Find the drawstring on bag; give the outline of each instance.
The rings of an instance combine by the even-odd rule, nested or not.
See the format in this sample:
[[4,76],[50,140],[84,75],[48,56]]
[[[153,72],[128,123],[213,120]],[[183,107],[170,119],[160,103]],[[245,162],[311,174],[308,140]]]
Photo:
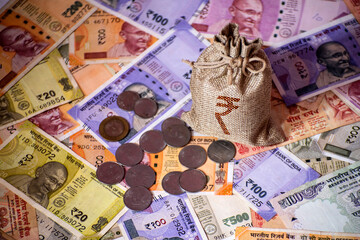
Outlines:
[[[188,64],[192,67],[195,67],[201,69],[207,69],[216,68],[220,67],[224,65],[227,65],[227,69],[228,71],[227,75],[228,85],[232,84],[233,78],[232,79],[233,72],[233,68],[238,67],[236,68],[241,68],[241,72],[247,77],[248,75],[246,71],[247,69],[250,73],[254,74],[259,73],[265,70],[266,66],[266,61],[258,57],[254,57],[250,58],[246,57],[244,58],[240,57],[234,58],[221,54],[222,60],[218,61],[210,62],[195,62],[187,60],[182,60],[183,62]],[[262,67],[260,69],[256,70],[249,67],[249,63],[251,62],[255,62],[257,61],[261,63],[262,63]]]

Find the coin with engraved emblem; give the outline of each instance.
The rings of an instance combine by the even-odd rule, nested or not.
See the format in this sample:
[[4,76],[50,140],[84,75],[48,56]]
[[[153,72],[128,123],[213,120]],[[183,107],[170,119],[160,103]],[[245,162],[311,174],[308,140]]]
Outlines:
[[106,118],[100,123],[99,130],[100,135],[105,139],[109,141],[119,141],[127,136],[130,127],[129,124],[126,119],[123,118],[119,116],[111,116]]
[[156,174],[154,170],[149,166],[143,164],[139,164],[139,165],[134,166],[127,170],[125,177],[126,184],[131,187],[138,186],[143,186],[147,188],[150,188],[155,182],[156,178]]
[[156,101],[153,100],[149,98],[141,98],[135,102],[134,109],[135,114],[141,117],[142,118],[150,118],[156,115],[158,108]]
[[123,166],[115,162],[105,162],[100,165],[97,169],[96,172],[96,176],[98,180],[106,184],[117,184],[121,182],[123,180],[125,171],[124,170]]
[[134,110],[135,102],[140,99],[140,97],[138,93],[131,91],[124,91],[118,96],[117,100],[117,104],[119,107],[120,108],[127,111],[132,111]]
[[202,147],[197,145],[188,145],[183,148],[180,152],[178,156],[180,163],[184,166],[190,168],[197,168],[204,164],[207,158],[206,150]]
[[179,183],[182,189],[189,192],[198,192],[204,189],[206,185],[207,181],[207,177],[206,176],[201,170],[195,169],[189,169],[183,172],[182,172],[179,179]]
[[161,131],[155,130],[151,130],[142,134],[142,135],[139,140],[139,144],[142,149],[147,152],[152,153],[157,153],[162,151],[166,146],[166,144],[163,137],[163,133]]
[[173,147],[182,147],[189,143],[191,138],[191,133],[189,129],[184,125],[180,125],[179,124],[175,125],[172,125],[168,126],[165,130],[161,131],[163,132],[164,140],[167,144]]
[[134,143],[126,143],[124,144],[123,144],[117,149],[115,153],[115,157],[118,163],[120,163],[126,166],[133,166],[141,162],[145,153],[143,151],[138,144]]
[[180,186],[179,179],[182,172],[178,171],[172,171],[174,172],[170,172],[165,175],[162,180],[162,186],[163,190],[170,194],[174,195],[178,195],[184,193],[183,189]]
[[124,195],[124,202],[125,206],[132,210],[139,211],[145,210],[147,208],[151,205],[152,201],[152,193],[146,188],[142,186],[135,186],[137,187],[132,187],[127,190]]
[[235,155],[236,151],[236,149],[234,145],[230,141],[222,140],[218,140],[213,142],[209,145],[207,152],[209,158],[213,161],[219,163],[226,163],[232,160]]

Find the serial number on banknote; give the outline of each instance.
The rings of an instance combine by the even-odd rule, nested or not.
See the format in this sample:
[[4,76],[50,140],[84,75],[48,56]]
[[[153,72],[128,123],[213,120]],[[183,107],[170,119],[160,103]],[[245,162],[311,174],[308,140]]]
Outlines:
[[[168,24],[169,20],[161,15],[150,9],[149,9],[146,14],[147,18],[151,20],[152,22],[149,22],[144,20],[142,22],[143,25],[160,33],[161,34],[165,33],[166,29],[167,28],[163,28],[160,26],[155,25],[158,24],[162,24],[160,25],[165,26]],[[156,23],[151,23],[154,22]]]
[[[56,104],[66,101],[65,97],[62,94],[60,97],[56,97],[38,106],[38,107],[39,109],[34,109],[34,108],[27,110],[25,113],[26,116],[32,114],[36,112],[40,109],[46,109]],[[39,101],[44,101],[44,99],[39,99],[39,94],[37,97]]]
[[358,132],[360,129],[360,127],[356,126],[353,126],[352,129],[352,131],[350,131],[350,135],[347,138],[345,142],[350,144],[356,142],[351,140],[354,138],[356,139],[358,134]]
[[[293,52],[292,54],[287,55],[287,58],[290,60],[296,59],[298,57],[302,55],[305,55],[312,51],[315,51],[313,47],[311,46],[309,46]],[[286,58],[282,58],[273,62],[273,65],[278,65],[285,62],[286,60]]]
[[169,201],[167,199],[164,203],[166,208],[170,213],[170,217],[177,231],[179,236],[185,235],[186,233],[183,227],[178,219],[177,218],[176,220],[177,216],[174,212],[174,210],[171,206]]
[[[49,235],[54,236],[58,239],[61,240],[66,240],[70,239],[66,236],[60,231],[53,227],[52,226],[51,234]],[[47,239],[44,235],[40,234],[39,235],[39,240],[43,240]]]
[[[262,189],[262,187],[257,184],[251,179],[249,178],[244,185],[250,189],[241,188],[239,191],[240,195],[241,194],[247,199],[253,203],[258,207],[261,207],[264,203],[258,198],[264,198],[267,194],[267,192],[266,191]],[[250,193],[249,194],[249,190],[252,192]]]
[[[35,150],[36,150],[47,157],[49,160],[53,160],[54,159],[56,155],[50,151],[35,143],[33,143],[29,146],[31,147]],[[32,139],[26,138],[28,137],[23,137],[21,133],[19,136],[19,138],[20,140],[29,145],[31,140]]]

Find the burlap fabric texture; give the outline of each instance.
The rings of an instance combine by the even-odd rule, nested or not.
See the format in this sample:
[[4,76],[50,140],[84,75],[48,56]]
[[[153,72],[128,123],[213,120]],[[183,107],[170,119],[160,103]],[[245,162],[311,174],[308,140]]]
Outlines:
[[190,111],[182,114],[181,118],[185,121],[197,132],[240,143],[260,146],[273,145],[284,141],[285,137],[283,131],[278,125],[274,123],[270,115],[271,105],[270,101],[271,97],[271,86],[272,82],[270,62],[261,47],[263,42],[260,38],[253,41],[248,41],[245,37],[239,36],[238,27],[236,24],[230,23],[222,29],[220,33],[214,37],[214,43],[203,51],[196,62],[185,61],[193,67],[190,83],[190,87],[193,103]]

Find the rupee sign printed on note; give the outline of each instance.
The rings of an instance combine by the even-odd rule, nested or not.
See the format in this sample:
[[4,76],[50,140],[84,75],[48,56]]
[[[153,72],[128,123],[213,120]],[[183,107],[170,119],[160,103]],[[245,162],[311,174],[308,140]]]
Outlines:
[[207,235],[209,240],[216,240],[220,238],[226,240],[234,239],[235,231],[236,227],[241,226],[252,226],[252,221],[251,212],[249,206],[241,199],[237,196],[234,195],[230,196],[222,196],[200,195],[188,195],[189,199]]
[[[110,188],[97,180],[94,167],[66,148],[61,144],[31,123],[26,121],[18,130],[17,134],[11,135],[12,139],[0,151],[0,169],[1,181],[5,184],[9,184],[18,189],[19,196],[25,196],[31,204],[37,203],[37,209],[51,218],[56,216],[57,218],[52,218],[77,237],[92,236],[103,234],[107,231],[120,215],[124,207],[123,200],[124,189],[118,185],[114,185]],[[60,217],[61,221],[57,221]]]
[[360,229],[360,187],[359,183],[360,177],[360,162],[356,162],[348,166],[326,175],[285,193],[270,200],[275,210],[281,218],[287,228],[303,229],[321,231],[359,233]]
[[338,159],[352,163],[352,162],[360,160],[360,143],[359,139],[360,127],[360,122],[355,123],[347,125],[321,134],[318,140],[319,147],[324,151],[324,155],[329,155],[327,156],[338,158]]
[[195,239],[200,240],[207,239],[206,235],[188,199],[186,194],[176,195],[165,195],[159,194],[154,196],[154,199],[151,205],[144,211],[128,211],[119,219],[118,224],[124,236],[130,239],[138,238],[141,239],[167,239],[186,240]]
[[245,199],[256,212],[267,221],[277,214],[269,202],[273,197],[283,193],[312,180],[317,178],[321,175],[318,173],[284,148],[278,148],[270,151],[257,154],[253,156],[236,161],[234,168],[234,187],[235,193]]
[[18,82],[10,88],[10,90],[0,97],[0,129],[2,129],[30,118],[44,111],[58,106],[83,96],[83,95],[75,80],[67,69],[58,51],[54,50],[38,64],[32,69]]
[[210,36],[218,34],[224,26],[231,22],[239,25],[239,31],[240,35],[250,38],[261,38],[268,45],[285,40],[290,37],[319,26],[331,21],[341,16],[347,15],[350,12],[342,1],[325,1],[297,0],[289,2],[277,0],[272,1],[260,0],[221,0],[223,1],[210,0],[200,12],[192,24],[195,29]]
[[271,46],[265,50],[274,71],[273,79],[285,102],[288,106],[303,100],[308,99],[326,91],[357,80],[360,78],[360,61],[358,56],[360,45],[360,38],[358,38],[356,33],[360,27],[359,23],[350,15],[322,26],[313,30],[296,36],[284,42]]
[[178,23],[182,20],[189,22],[195,13],[205,2],[204,0],[184,0],[180,2],[163,0],[132,1],[130,0],[89,0],[89,2],[110,13],[128,22],[133,25],[137,25],[153,35],[159,37],[167,32]]
[[63,40],[95,10],[92,6],[83,0],[74,1],[68,0],[61,1],[51,0],[46,1],[34,0],[30,0],[25,2],[18,0],[11,1],[4,7],[0,13],[1,18],[0,33],[0,62],[1,66],[0,73],[0,95],[2,95],[12,86],[18,81]]
[[[142,131],[152,122],[158,119],[176,103],[184,98],[190,91],[189,84],[191,69],[185,64],[181,62],[181,59],[196,58],[207,45],[207,41],[200,36],[191,26],[184,22],[181,22],[164,37],[162,41],[158,41],[142,54],[132,66],[129,66],[115,75],[104,85],[88,96],[69,111],[70,115],[80,123],[87,131],[91,131],[97,139],[108,149],[114,154],[117,148],[122,144],[138,136],[141,136]],[[138,93],[141,98],[150,98],[156,102],[158,108],[155,116],[148,118],[143,118],[134,113],[134,111],[127,111],[120,108],[117,104],[117,97],[124,91],[133,91]],[[109,141],[102,137],[99,130],[100,124],[106,117],[114,115],[120,116],[125,119],[129,124],[130,128],[127,136],[119,141]],[[172,54],[178,49],[183,51]]]

